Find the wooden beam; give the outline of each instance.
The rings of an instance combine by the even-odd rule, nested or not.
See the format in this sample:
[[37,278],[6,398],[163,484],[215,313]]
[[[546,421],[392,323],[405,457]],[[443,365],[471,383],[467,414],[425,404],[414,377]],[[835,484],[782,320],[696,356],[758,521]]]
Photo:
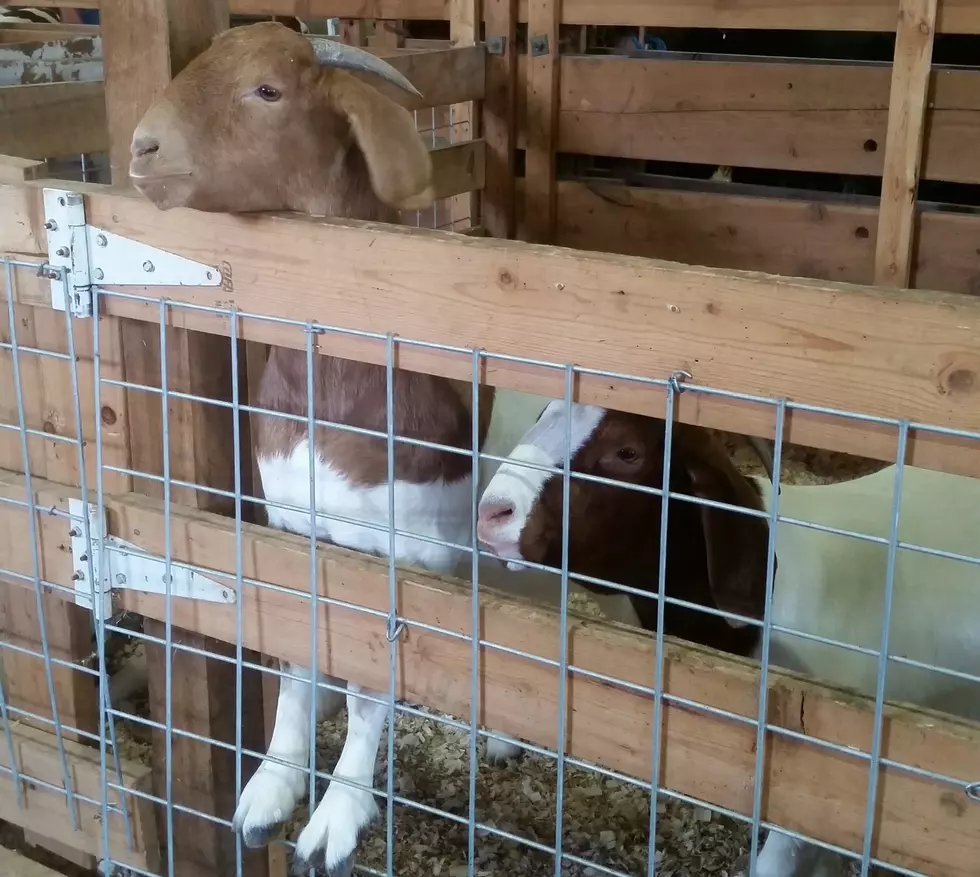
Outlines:
[[529,6],[528,42],[530,47],[527,62],[527,105],[524,199],[527,240],[538,243],[552,243],[556,222],[557,186],[555,159],[558,138],[559,74],[561,68],[559,54],[559,28],[562,0],[540,0]]
[[[867,284],[874,281],[874,230],[878,213],[874,202],[858,205],[831,196],[825,201],[813,201],[803,194],[781,196],[773,190],[727,194],[723,185],[708,183],[704,189],[633,187],[600,181],[561,180],[558,187],[558,226],[556,242],[559,246],[676,261],[692,265],[765,272],[770,274]],[[930,209],[916,215],[916,248],[912,287],[980,296],[976,267],[977,251],[980,246],[980,216]]]
[[[143,199],[88,184],[75,186],[86,195],[86,216],[95,225],[216,266],[226,262],[231,289],[179,287],[166,290],[169,299],[291,319],[313,319],[326,325],[499,353],[660,380],[683,367],[696,385],[835,409],[966,430],[980,430],[980,299],[921,291],[899,291],[713,269],[376,224],[279,216],[239,217],[176,209],[162,213]],[[896,428],[821,413],[790,412],[786,441],[892,460]],[[686,422],[762,436],[773,434],[771,407],[688,391],[679,398],[678,414]],[[663,394],[659,388],[606,376],[579,374],[577,399],[662,416]],[[912,429],[910,464],[980,476],[980,457],[968,440]],[[561,397],[562,372],[490,359],[485,380],[498,386]],[[468,358],[399,344],[398,366],[470,380]],[[242,318],[243,339],[293,347],[305,345],[301,328]],[[383,363],[383,344],[331,333],[320,337],[319,351]],[[170,325],[227,334],[227,318],[173,307]],[[29,182],[19,189],[25,206],[12,210],[10,238],[23,239],[22,216],[40,216],[40,186]],[[107,297],[107,314],[146,320],[158,332],[159,308]],[[335,254],[328,278],[319,268],[325,250]],[[358,291],[370,287],[370,308],[362,307]],[[7,236],[0,225],[0,252]]]
[[[127,186],[130,141],[136,124],[172,78],[228,24],[227,0],[104,0],[101,9],[105,57],[106,99],[110,123],[110,151],[114,185]],[[128,410],[132,441],[132,469],[155,477],[164,474],[167,459],[171,478],[226,491],[234,489],[233,413],[227,408],[175,399],[168,404],[169,445],[164,430],[160,395],[129,389]],[[169,712],[178,726],[212,740],[234,743],[237,725],[235,667],[224,662],[170,651],[158,645],[147,645],[151,719],[163,724]],[[154,325],[130,321],[121,330],[126,381],[162,389],[165,370],[167,388],[230,403],[238,376],[231,369],[231,344],[216,344],[206,335],[179,329],[168,332],[164,340]],[[154,734],[154,785],[158,796],[165,798],[168,774],[181,804],[228,821],[235,806],[235,753],[185,737],[173,737],[168,758],[165,735]],[[236,868],[236,837],[220,825],[182,810],[172,811],[172,821],[159,809],[161,835],[174,838],[174,871],[196,877],[216,877]],[[203,490],[174,488],[174,500],[229,512],[234,503]],[[261,704],[261,681],[253,670],[242,674],[242,704],[247,713]],[[246,877],[260,877],[268,872],[268,856],[258,853],[248,855],[243,864]],[[207,650],[208,640],[173,626],[172,640]],[[167,663],[188,682],[172,688],[169,705],[164,695]],[[138,479],[137,488],[160,496],[162,486],[158,481]],[[250,468],[242,472],[244,490],[250,490]]]
[[63,877],[59,873],[12,850],[0,846],[0,871],[9,877]]
[[[13,781],[6,769],[0,777],[0,819],[9,822],[85,853],[103,858],[101,807],[76,798],[78,830],[73,830],[65,793],[53,789],[64,789],[59,750],[54,733],[19,725],[13,728],[14,753],[22,776],[24,809],[19,809]],[[118,812],[109,814],[109,853],[115,861],[153,873],[159,869],[159,844],[154,825],[153,804],[138,795],[128,794],[122,796],[112,787],[107,792],[110,807],[128,810],[134,846],[128,849],[124,819]],[[74,793],[101,803],[102,780],[99,749],[66,740],[65,745]],[[122,784],[126,789],[152,795],[150,768],[121,758]],[[9,752],[6,745],[0,747],[0,767],[9,768]],[[110,782],[118,783],[111,756],[108,761]]]
[[486,74],[486,97],[483,104],[480,125],[487,147],[487,176],[483,202],[483,222],[488,234],[500,238],[512,238],[515,228],[515,200],[517,61],[516,42],[517,0],[485,0],[484,6],[486,43],[494,49],[487,57]]
[[[650,740],[653,698],[636,690],[653,686],[655,640],[648,632],[568,614],[569,672],[567,754],[644,780],[650,777]],[[556,744],[557,668],[560,617],[556,607],[536,604],[481,586],[481,639],[504,648],[484,648],[480,656],[479,724],[554,749]],[[399,568],[398,612],[409,623],[400,641],[396,696],[459,717],[468,715],[470,691],[468,672],[472,593],[466,582]],[[768,740],[762,818],[853,850],[862,848],[867,765],[865,761],[772,732]],[[974,839],[980,831],[980,810],[970,805],[963,789],[885,767],[872,855],[914,870],[965,877],[975,872]],[[381,612],[381,616],[323,603],[317,618],[319,670],[385,692],[389,671],[383,614],[389,605],[386,561],[327,545],[317,548],[317,596]],[[245,524],[242,551],[245,577],[275,585],[274,589],[248,585],[240,595],[246,647],[302,664],[309,664],[309,544],[304,538]],[[662,781],[667,787],[743,813],[751,813],[755,730],[750,725],[665,701]],[[859,751],[868,751],[874,720],[873,700],[771,667],[768,723]],[[980,725],[891,703],[885,709],[882,746],[889,760],[952,777],[974,777],[980,767]],[[664,673],[666,694],[746,717],[756,717],[759,677],[757,663],[667,639]],[[170,511],[173,560],[203,566],[211,576],[235,589],[236,537],[233,520],[177,506]],[[159,502],[135,494],[106,499],[111,532],[158,556],[163,550],[163,508]],[[174,624],[227,642],[236,636],[236,606],[172,599]],[[158,595],[124,591],[118,606],[159,620],[165,614],[165,599]],[[71,492],[57,485],[40,484],[39,502],[62,507]],[[51,575],[63,568],[54,531],[44,538]],[[0,474],[0,491],[22,496],[22,478]],[[9,559],[16,569],[28,560],[21,551]],[[545,663],[518,657],[520,650],[542,657]],[[0,504],[0,522],[10,508]],[[522,697],[513,697],[518,679]]]
[[877,233],[875,282],[880,285],[905,287],[909,285],[913,258],[915,211],[926,120],[926,110],[938,0],[901,0],[892,76],[881,200]]
[[[480,74],[483,91],[481,98],[485,95],[486,71],[486,58],[481,40],[482,0],[450,0],[450,37],[452,46],[461,48],[480,44],[479,50],[483,58]],[[478,108],[475,101],[455,104],[452,108],[454,125],[452,138],[453,142],[478,139],[481,135]],[[482,193],[470,192],[454,198],[452,204],[452,219],[454,227],[474,226],[480,223]]]
[[471,140],[432,150],[434,189],[437,200],[482,189],[485,184],[485,172],[486,150],[484,140]]
[[[894,25],[894,0],[766,0],[728,0],[721,6],[717,0],[658,0],[654,6],[657,25],[661,27],[692,28],[746,28],[803,30],[890,31]],[[231,0],[231,12],[244,15],[293,15],[309,17],[392,18],[412,20],[447,20],[450,16],[448,0]],[[639,26],[651,24],[651,3],[646,0],[567,0],[563,11],[562,24]],[[972,0],[943,0],[937,25],[939,33],[980,33],[980,11]],[[98,8],[101,0],[66,0],[59,5],[80,8]],[[527,21],[528,0],[520,0],[518,21]]]
[[6,155],[0,155],[0,183],[12,183],[45,177],[46,162],[33,159],[28,159]]
[[[559,149],[564,152],[668,161],[862,175],[881,175],[884,167],[891,72],[889,65],[755,62],[724,57],[714,60],[650,60],[609,56],[570,56],[562,59]],[[980,144],[980,72],[960,69],[933,70],[929,78],[931,93],[926,115],[929,135],[922,154],[923,171],[929,178],[970,183],[980,182],[980,169],[974,158]],[[518,131],[526,131],[520,106]]]
[[0,151],[4,154],[37,159],[52,158],[101,151],[106,144],[106,117],[101,83],[71,83],[0,86]]

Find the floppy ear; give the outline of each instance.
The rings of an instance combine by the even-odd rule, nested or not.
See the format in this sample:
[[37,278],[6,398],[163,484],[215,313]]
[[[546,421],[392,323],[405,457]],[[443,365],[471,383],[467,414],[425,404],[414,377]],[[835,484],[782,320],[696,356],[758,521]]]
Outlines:
[[[765,608],[766,571],[769,534],[768,519],[701,505],[700,510],[705,543],[710,588],[718,609],[761,619]],[[682,461],[691,479],[694,496],[755,510],[763,510],[761,498],[755,486],[736,469],[723,445],[705,429],[676,424]],[[744,623],[726,619],[734,627],[744,627]]]
[[330,95],[334,107],[346,116],[366,161],[372,186],[378,197],[388,205],[397,209],[424,209],[434,201],[431,158],[417,130],[412,114],[368,84],[345,72],[332,71]]

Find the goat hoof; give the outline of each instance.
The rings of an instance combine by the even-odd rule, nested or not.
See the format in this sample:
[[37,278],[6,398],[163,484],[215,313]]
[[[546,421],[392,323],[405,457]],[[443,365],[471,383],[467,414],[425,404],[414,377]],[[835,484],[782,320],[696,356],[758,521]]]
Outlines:
[[282,821],[264,826],[251,826],[246,830],[241,832],[243,844],[250,849],[258,849],[266,847],[280,832],[283,825]]
[[378,808],[372,793],[338,782],[335,778],[330,784],[323,798],[297,840],[294,860],[300,868],[313,866],[324,869],[330,877],[347,877],[352,867],[356,849],[364,832],[378,816]]
[[485,753],[485,759],[490,765],[499,766],[505,765],[511,762],[520,760],[525,755],[525,750],[517,744],[491,737],[492,738],[488,738]]

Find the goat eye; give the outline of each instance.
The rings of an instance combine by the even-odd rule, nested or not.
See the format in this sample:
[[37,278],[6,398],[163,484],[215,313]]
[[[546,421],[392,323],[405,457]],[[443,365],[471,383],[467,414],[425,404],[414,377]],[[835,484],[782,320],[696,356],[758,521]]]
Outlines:
[[617,458],[624,463],[631,463],[636,461],[638,454],[632,447],[622,447],[617,452]]
[[255,90],[259,97],[268,102],[274,102],[279,100],[281,96],[280,91],[273,87],[268,85],[261,85]]

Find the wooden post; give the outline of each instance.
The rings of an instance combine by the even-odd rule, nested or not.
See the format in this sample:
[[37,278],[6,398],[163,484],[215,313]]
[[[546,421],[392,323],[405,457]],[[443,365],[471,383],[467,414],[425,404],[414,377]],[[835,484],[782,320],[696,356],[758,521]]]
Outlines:
[[483,207],[483,222],[488,234],[497,237],[512,237],[515,229],[515,174],[517,56],[515,44],[516,38],[517,0],[486,0],[485,12],[486,30],[486,41],[488,45],[486,97],[483,106],[482,130],[486,145],[486,168]]
[[529,4],[528,42],[529,48],[527,83],[527,136],[525,170],[525,227],[527,239],[532,242],[550,243],[555,233],[557,188],[555,157],[557,134],[559,91],[559,31],[561,0],[536,0]]
[[[103,0],[101,5],[106,101],[114,185],[128,185],[129,145],[137,122],[175,74],[208,44],[213,36],[229,25],[227,0]],[[126,402],[132,438],[132,469],[154,475],[162,475],[164,454],[169,454],[171,478],[229,491],[235,487],[232,413],[226,408],[171,399],[169,405],[170,444],[164,448],[161,403],[159,395],[130,390]],[[176,650],[170,654],[172,679],[170,711],[174,727],[234,745],[236,738],[236,672],[233,664]],[[235,755],[227,750],[173,734],[169,766],[165,759],[165,734],[154,735],[155,795],[165,798],[167,769],[171,770],[174,802],[223,819],[231,819],[235,804]],[[204,334],[170,328],[166,336],[167,388],[221,401],[231,401],[233,379],[230,348]],[[235,837],[229,829],[195,815],[173,811],[174,873],[189,877],[216,877],[235,872]],[[121,328],[126,381],[160,387],[162,360],[158,325],[125,322]],[[255,671],[242,671],[244,747],[261,750],[261,680]],[[162,723],[166,721],[165,677],[167,656],[162,646],[147,645],[151,718]],[[233,508],[233,501],[204,492],[175,486],[170,493],[174,502],[227,513]],[[172,642],[232,657],[235,647],[173,628]],[[248,877],[267,874],[267,855],[246,851],[243,866]],[[159,497],[163,488],[158,482],[138,479],[134,489]],[[168,844],[165,812],[158,806],[163,849]],[[251,491],[251,465],[242,466],[243,491]],[[149,633],[164,639],[164,625],[147,623]],[[248,452],[247,419],[243,417],[242,456]],[[243,766],[243,784],[252,773]],[[257,709],[258,721],[248,717]]]
[[[450,41],[453,46],[462,46],[473,45],[478,41],[481,16],[481,0],[450,0]],[[453,142],[476,139],[480,136],[478,115],[475,102],[453,105],[453,125],[451,130]],[[452,199],[451,208],[452,221],[454,230],[468,220],[468,226],[474,227],[480,224],[480,192],[471,192],[456,196]]]
[[899,15],[892,75],[875,259],[875,284],[905,288],[910,285],[913,260],[916,197],[921,161],[938,0],[900,0]]

